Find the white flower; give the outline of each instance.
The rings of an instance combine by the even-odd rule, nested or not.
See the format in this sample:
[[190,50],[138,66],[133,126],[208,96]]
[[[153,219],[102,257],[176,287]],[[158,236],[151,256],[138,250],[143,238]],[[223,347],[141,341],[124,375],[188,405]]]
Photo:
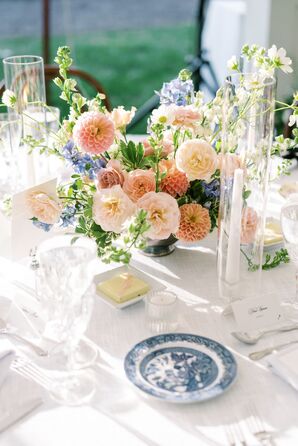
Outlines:
[[273,45],[268,51],[268,56],[282,71],[286,73],[290,73],[293,72],[293,68],[289,66],[292,64],[292,60],[288,57],[286,55],[286,50],[283,48],[277,49],[276,45]]
[[151,117],[151,121],[153,124],[157,124],[170,125],[172,124],[175,118],[175,108],[171,105],[168,106],[163,104],[158,108],[154,110],[153,111]]
[[227,65],[228,70],[233,71],[238,70],[239,67],[238,62],[238,61],[235,55],[234,55],[228,60]]
[[2,96],[2,100],[3,104],[7,106],[7,107],[14,108],[14,107],[16,104],[16,97],[13,91],[6,89],[8,90],[5,90]]
[[101,226],[104,231],[111,231],[119,234],[122,231],[125,224],[134,214],[136,210],[136,206],[123,191],[120,185],[115,185],[109,189],[101,189],[94,194],[92,211],[94,222]]
[[289,125],[290,127],[296,125],[298,128],[298,113],[294,112],[289,118]]

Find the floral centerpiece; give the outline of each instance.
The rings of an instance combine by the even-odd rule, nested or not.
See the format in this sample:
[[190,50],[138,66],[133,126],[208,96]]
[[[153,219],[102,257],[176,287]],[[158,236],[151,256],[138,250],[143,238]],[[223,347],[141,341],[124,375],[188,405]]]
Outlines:
[[[148,121],[148,135],[143,141],[136,143],[128,139],[126,128],[134,116],[136,108],[128,110],[118,107],[109,112],[103,104],[104,95],[98,94],[93,100],[87,100],[77,91],[76,81],[68,77],[68,70],[72,63],[69,47],[59,47],[55,61],[59,65],[60,77],[53,80],[61,91],[60,97],[68,103],[70,109],[68,118],[64,120],[58,133],[54,135],[55,143],[51,148],[45,146],[42,140],[37,141],[29,136],[25,141],[32,151],[38,149],[58,156],[73,167],[73,172],[69,182],[58,185],[58,197],[50,197],[41,190],[28,195],[27,203],[33,216],[33,223],[46,230],[50,230],[53,225],[74,226],[76,233],[92,237],[97,243],[99,256],[106,262],[112,261],[129,262],[132,247],[144,249],[148,240],[164,240],[172,235],[185,242],[196,242],[207,236],[217,225],[219,201],[219,179],[221,164],[220,148],[221,142],[223,90],[219,89],[213,101],[205,102],[201,91],[195,92],[190,72],[182,69],[177,79],[164,84],[159,94],[160,106],[153,111]],[[264,72],[264,76],[278,68],[286,72],[291,71],[291,60],[287,58],[283,49],[278,50],[273,46],[269,51],[255,46],[244,46],[242,55],[255,62],[258,72]],[[298,138],[296,130],[292,141],[279,136],[272,150],[273,155],[296,144]],[[1,100],[12,108],[17,101],[12,92],[6,91]],[[297,93],[290,107],[294,111],[290,124],[298,123],[298,112],[295,104]],[[229,62],[230,68],[240,72],[239,63],[234,56]],[[231,145],[231,159],[236,168],[240,162]],[[247,234],[244,220],[242,233]]]

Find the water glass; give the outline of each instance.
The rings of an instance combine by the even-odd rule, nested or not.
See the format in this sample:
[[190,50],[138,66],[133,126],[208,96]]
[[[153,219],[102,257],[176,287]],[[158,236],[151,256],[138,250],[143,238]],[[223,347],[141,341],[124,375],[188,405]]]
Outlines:
[[281,225],[286,247],[290,258],[294,265],[296,270],[295,275],[296,288],[295,295],[291,301],[291,305],[292,309],[291,313],[291,317],[298,321],[298,194],[293,194],[282,208],[281,211]]
[[92,311],[94,291],[91,285],[93,277],[92,263],[96,257],[96,245],[92,240],[85,237],[79,237],[72,235],[60,235],[52,238],[42,243],[38,250],[38,254],[40,266],[38,270],[38,292],[45,321],[44,336],[58,342],[56,346],[51,352],[49,360],[49,369],[57,371],[56,378],[59,382],[52,394],[53,398],[57,401],[70,404],[80,404],[94,393],[94,384],[85,370],[80,368],[82,364],[77,364],[81,357],[82,352],[78,350],[80,340],[88,325]]
[[146,307],[147,321],[151,332],[156,333],[170,332],[175,330],[178,326],[178,299],[176,294],[170,291],[166,290],[160,291],[153,291],[148,294],[146,301]]

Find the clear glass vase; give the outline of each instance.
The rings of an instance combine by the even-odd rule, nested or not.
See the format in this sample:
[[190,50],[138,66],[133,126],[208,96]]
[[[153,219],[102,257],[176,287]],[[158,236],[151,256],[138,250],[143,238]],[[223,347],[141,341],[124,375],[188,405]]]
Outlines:
[[227,79],[223,90],[224,98],[222,111],[223,115],[220,167],[221,178],[220,195],[218,253],[218,271],[220,295],[228,302],[249,297],[257,297],[261,290],[261,278],[267,202],[273,132],[275,88],[276,83],[274,78],[262,77],[257,73],[248,73],[231,76]]
[[[21,56],[11,56],[3,60],[5,83],[5,88],[12,91],[16,97],[16,103],[14,109],[8,109],[8,113],[18,113],[22,118],[22,137],[31,136],[47,139],[46,124],[46,110],[44,105],[46,102],[44,67],[43,58],[38,56],[23,55]],[[36,154],[28,152],[28,147],[20,147],[26,150],[19,151],[18,156],[20,156],[24,171],[26,186],[29,187],[35,185],[36,181]],[[40,133],[35,132],[37,127]]]

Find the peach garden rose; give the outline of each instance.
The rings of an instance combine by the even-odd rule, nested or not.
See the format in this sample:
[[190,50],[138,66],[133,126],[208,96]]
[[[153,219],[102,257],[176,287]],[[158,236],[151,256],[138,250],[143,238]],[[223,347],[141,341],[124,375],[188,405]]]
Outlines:
[[221,170],[224,166],[225,168],[226,174],[227,176],[231,177],[234,175],[234,171],[239,168],[243,168],[243,163],[241,159],[237,154],[233,153],[226,153],[225,156],[225,167],[223,160],[223,155],[221,154],[218,155],[218,168]]
[[194,106],[190,105],[188,106],[177,106],[175,109],[175,118],[173,124],[174,125],[180,127],[182,127],[195,128],[196,126],[199,122],[202,117],[202,115]]
[[147,213],[147,220],[150,225],[150,228],[146,234],[148,238],[161,240],[167,238],[178,230],[180,219],[180,214],[178,205],[175,199],[166,193],[162,192],[148,192],[137,202],[138,207],[144,209]]
[[116,185],[108,189],[102,189],[94,194],[92,211],[94,222],[101,226],[104,231],[111,231],[119,234],[123,229],[124,225],[128,219],[132,217],[136,210],[136,206],[123,191],[120,185]]
[[26,204],[29,211],[33,217],[37,218],[40,222],[48,224],[54,224],[58,222],[61,214],[62,208],[60,201],[51,197],[46,193],[42,191],[34,191],[27,194],[26,199]]
[[178,169],[185,173],[190,181],[197,180],[202,180],[209,181],[212,175],[217,170],[217,154],[210,144],[203,140],[199,139],[190,139],[180,145],[176,153],[176,164]]
[[97,177],[98,181],[98,188],[101,189],[110,188],[115,185],[119,184],[121,186],[123,185],[125,177],[125,173],[122,168],[120,163],[118,160],[112,159],[107,163],[106,167],[100,170]]
[[148,192],[155,191],[156,187],[155,175],[153,171],[149,170],[136,169],[136,170],[129,172],[126,177],[124,182],[123,187],[124,192],[128,195],[133,202],[137,202],[144,194]]
[[249,244],[253,242],[254,238],[256,232],[259,219],[257,213],[253,208],[249,207],[245,207],[242,212],[241,233],[241,243],[244,244]]

